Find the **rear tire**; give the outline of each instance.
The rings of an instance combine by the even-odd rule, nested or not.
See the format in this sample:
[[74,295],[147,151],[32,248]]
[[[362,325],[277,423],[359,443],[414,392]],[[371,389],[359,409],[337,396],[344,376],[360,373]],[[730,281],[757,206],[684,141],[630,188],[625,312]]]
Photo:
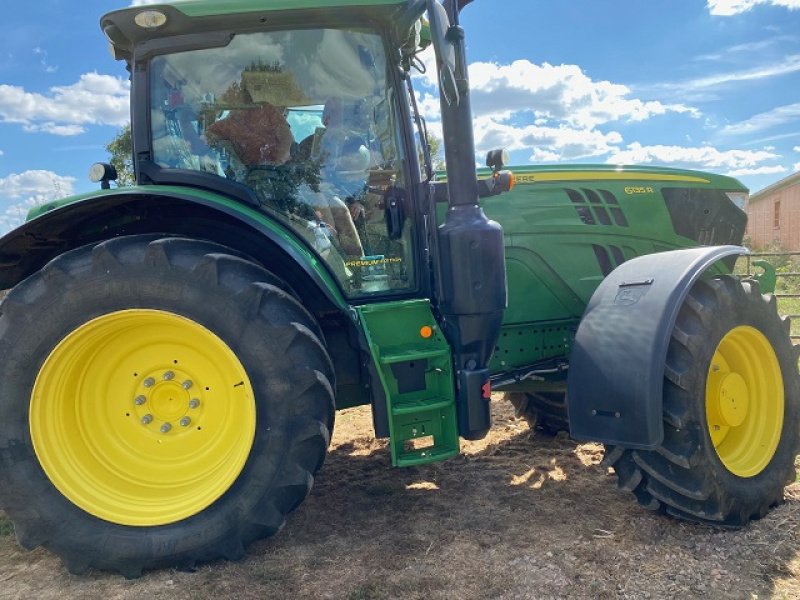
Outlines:
[[765,515],[771,507],[783,501],[783,488],[796,478],[795,458],[800,450],[800,391],[798,387],[797,356],[789,340],[789,320],[778,317],[774,296],[762,296],[756,283],[725,276],[695,283],[681,309],[669,344],[664,385],[664,441],[655,451],[630,450],[609,446],[604,463],[615,468],[620,488],[633,493],[640,504],[649,509],[692,520],[737,528]]
[[518,392],[508,392],[505,396],[507,400],[511,402],[515,409],[516,416],[526,420],[531,430],[536,429],[542,431],[548,435],[554,436],[563,431],[569,432],[569,423],[567,411],[566,392],[549,391],[536,393]]
[[278,533],[287,516],[307,495],[329,445],[334,412],[333,369],[316,322],[278,278],[228,248],[198,240],[130,235],[64,253],[10,291],[0,308],[0,475],[0,505],[14,522],[19,544],[29,549],[42,545],[59,555],[71,573],[80,573],[91,567],[116,571],[133,578],[148,568],[185,567],[217,558],[240,559],[248,542]]

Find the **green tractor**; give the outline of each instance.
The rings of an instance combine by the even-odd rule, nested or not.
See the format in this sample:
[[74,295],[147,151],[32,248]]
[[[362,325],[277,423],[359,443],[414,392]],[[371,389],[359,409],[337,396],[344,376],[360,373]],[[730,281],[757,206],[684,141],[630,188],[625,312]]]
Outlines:
[[[519,167],[509,174],[503,151],[489,152],[487,170],[476,173],[464,33],[458,15],[468,0],[193,0],[118,10],[101,19],[115,57],[128,63],[132,85],[132,136],[136,186],[112,188],[113,168],[99,163],[90,173],[102,189],[37,208],[24,225],[0,239],[0,289],[8,289],[0,310],[0,506],[12,520],[21,546],[51,548],[74,574],[96,567],[136,577],[144,570],[242,556],[250,541],[275,534],[306,496],[323,464],[338,408],[371,405],[376,436],[388,438],[394,466],[420,465],[458,455],[460,439],[480,439],[490,428],[490,393],[504,390],[529,420],[607,445],[606,459],[620,482],[645,508],[723,527],[743,526],[781,501],[798,453],[798,373],[787,325],[757,282],[731,276],[745,227],[744,188],[733,179],[693,171],[628,167]],[[447,173],[435,174],[409,76],[421,50],[432,42],[436,53]]]

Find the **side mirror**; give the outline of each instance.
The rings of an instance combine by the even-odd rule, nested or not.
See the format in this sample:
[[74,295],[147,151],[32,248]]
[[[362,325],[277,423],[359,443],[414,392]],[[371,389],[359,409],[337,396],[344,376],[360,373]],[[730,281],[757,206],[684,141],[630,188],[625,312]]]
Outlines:
[[446,9],[436,0],[427,0],[427,6],[431,39],[435,50],[441,92],[448,105],[457,106],[461,100],[456,80],[456,54],[455,47],[447,35],[450,28],[450,21]]
[[488,151],[486,159],[486,166],[491,168],[495,172],[501,171],[510,161],[510,156],[507,150],[503,149],[496,149]]

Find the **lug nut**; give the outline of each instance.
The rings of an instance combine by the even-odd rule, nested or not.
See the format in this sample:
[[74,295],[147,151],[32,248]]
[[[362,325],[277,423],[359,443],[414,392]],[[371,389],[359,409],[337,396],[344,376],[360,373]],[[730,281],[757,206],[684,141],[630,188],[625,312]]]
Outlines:
[[193,383],[191,380],[185,380],[182,384],[183,389],[188,390],[192,387]]
[[144,387],[148,388],[153,386],[155,382],[154,378],[150,377],[147,377],[143,382]]
[[142,417],[141,422],[144,425],[149,425],[153,420],[153,416],[149,414],[147,414]]
[[163,374],[163,379],[166,381],[172,380],[173,379],[175,375],[174,372],[170,371],[168,371]]
[[140,395],[136,397],[134,401],[137,406],[140,406],[146,403],[147,399],[144,395]]
[[199,399],[194,398],[190,400],[189,404],[189,408],[191,409],[195,409],[199,407],[200,403]]
[[168,433],[172,428],[171,424],[169,423],[165,423],[160,427],[160,431],[163,433]]
[[188,427],[191,423],[191,419],[188,417],[182,417],[180,421],[180,425],[184,427]]

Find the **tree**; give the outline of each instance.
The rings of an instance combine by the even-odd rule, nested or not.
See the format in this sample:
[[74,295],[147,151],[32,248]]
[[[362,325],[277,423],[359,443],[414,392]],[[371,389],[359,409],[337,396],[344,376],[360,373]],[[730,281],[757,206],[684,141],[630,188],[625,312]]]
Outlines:
[[135,179],[133,168],[133,155],[131,133],[131,126],[128,124],[120,130],[113,140],[105,147],[111,156],[110,162],[115,168],[118,174],[117,185],[121,186],[134,185]]
[[433,135],[428,131],[426,131],[426,139],[429,149],[431,157],[431,160],[434,170],[444,170],[445,164],[441,154],[442,148],[442,140]]

